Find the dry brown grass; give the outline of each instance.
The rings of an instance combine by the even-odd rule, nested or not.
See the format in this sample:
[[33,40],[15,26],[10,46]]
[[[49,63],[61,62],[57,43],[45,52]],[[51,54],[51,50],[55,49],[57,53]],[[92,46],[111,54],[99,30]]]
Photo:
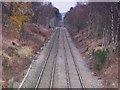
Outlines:
[[[96,74],[94,75],[97,75],[102,78],[103,82],[103,83],[105,86],[106,87],[114,87],[112,88],[118,87],[118,59],[117,61],[118,55],[117,57],[115,53],[115,55],[113,54],[108,53],[107,55],[106,62],[103,68],[99,71],[95,70],[94,64],[95,60],[96,59],[92,56],[92,52],[96,49],[99,49],[103,47],[101,47],[102,45],[102,39],[97,39],[97,40],[93,38],[85,38],[87,35],[86,30],[84,30],[84,34],[82,34],[83,30],[82,29],[79,33],[77,32],[73,32],[76,30],[69,30],[69,31],[71,35],[74,39],[75,42],[77,46],[81,52],[82,56],[86,57],[89,59],[85,61],[87,62],[86,63],[88,67],[91,70]],[[87,47],[87,52],[86,50]]]
[[32,55],[33,49],[32,48],[27,46],[24,46],[18,49],[18,53],[21,57],[25,57],[26,56],[27,57],[31,55]]
[[[41,28],[35,26],[35,25],[28,23],[29,24],[25,24],[24,29],[24,33],[21,35],[23,35],[22,38],[19,34],[11,33],[7,30],[3,30],[3,45],[2,50],[3,48],[2,54],[2,58],[3,64],[2,62],[3,68],[2,76],[3,80],[2,82],[4,87],[7,87],[8,83],[8,81],[12,78],[16,79],[15,80],[19,80],[19,76],[23,71],[24,70],[28,68],[31,63],[31,62],[34,57],[33,57],[35,52],[37,52],[43,45],[46,39],[49,35],[51,31],[51,30],[46,28],[42,26]],[[17,76],[17,79],[16,78]]]

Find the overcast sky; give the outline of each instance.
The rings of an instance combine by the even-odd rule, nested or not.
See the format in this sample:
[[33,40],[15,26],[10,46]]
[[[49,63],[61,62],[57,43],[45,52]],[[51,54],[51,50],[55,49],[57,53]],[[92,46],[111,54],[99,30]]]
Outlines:
[[74,7],[76,3],[74,2],[52,2],[53,6],[54,6],[58,8],[60,12],[66,12],[71,8],[69,7]]
[[[69,7],[73,7],[77,4],[76,3],[78,0],[46,0],[44,1],[48,1],[52,2],[53,6],[57,7],[62,14],[62,12],[66,12],[71,8]],[[80,1],[82,0],[79,0]]]
[[76,4],[76,2],[118,2],[120,0],[43,0],[46,1],[52,2],[53,6],[57,7],[60,11],[61,12],[66,12],[71,8],[69,7],[74,7]]
[[76,3],[75,0],[49,0],[52,2],[53,6],[57,7],[60,11],[61,12],[66,12],[71,8],[69,7],[74,7]]

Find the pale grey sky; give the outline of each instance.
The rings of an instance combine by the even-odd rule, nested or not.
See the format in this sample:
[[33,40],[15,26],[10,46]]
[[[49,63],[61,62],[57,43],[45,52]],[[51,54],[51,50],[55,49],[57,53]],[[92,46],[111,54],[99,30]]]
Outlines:
[[[60,12],[67,12],[70,9],[70,7],[74,7],[76,5],[76,3],[78,0],[44,0],[44,1],[49,1],[49,2],[52,2],[53,6],[54,6],[59,9]],[[80,0],[79,0],[80,1]]]
[[89,0],[46,0],[44,1],[48,1],[52,2],[53,6],[57,7],[60,11],[61,12],[67,12],[70,8],[75,6],[76,4],[76,2],[87,2]]
[[59,9],[60,12],[66,12],[71,8],[69,7],[74,7],[76,3],[74,2],[52,2],[53,6],[54,6]]
[[78,2],[115,2],[120,0],[42,0],[44,1],[53,2],[51,3],[61,11],[59,12],[66,12],[71,8],[69,7],[74,7],[77,1]]

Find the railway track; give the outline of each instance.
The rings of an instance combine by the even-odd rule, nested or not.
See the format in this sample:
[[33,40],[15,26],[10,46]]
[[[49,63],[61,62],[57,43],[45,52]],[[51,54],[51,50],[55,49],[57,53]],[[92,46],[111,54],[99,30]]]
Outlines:
[[63,45],[64,50],[65,62],[65,67],[66,71],[67,83],[68,88],[71,88],[70,78],[69,73],[69,68],[67,59],[68,59],[66,55],[66,51],[67,52],[65,48],[65,43],[63,30],[60,32],[62,32],[61,35],[62,33]]
[[[79,68],[76,62],[76,59],[72,51],[69,40],[68,41],[68,36],[66,34],[66,29],[62,32],[65,32],[63,34],[65,35],[67,43],[69,47],[72,58],[72,59],[74,63],[77,74],[79,78],[80,83],[83,90],[85,90],[85,86],[81,75],[80,72]],[[64,37],[64,36],[63,35],[63,37]]]
[[[63,47],[64,51],[63,49],[65,60],[65,67],[64,65],[65,69],[65,74],[66,78],[67,86],[68,89],[73,88],[74,88],[73,86],[77,84],[79,86],[75,88],[83,88],[81,89],[85,90],[85,87],[81,76],[80,73],[78,66],[76,62],[76,60],[72,51],[69,40],[68,41],[68,37],[66,33],[66,29],[60,28],[57,29],[59,30],[56,30],[54,35],[50,43],[50,46],[48,47],[48,51],[45,59],[44,60],[43,64],[40,64],[43,66],[41,66],[42,68],[40,69],[39,76],[37,76],[37,80],[33,88],[35,88],[35,90],[37,90],[39,88],[49,88],[51,90],[53,87],[54,89],[54,82],[56,71],[56,63],[58,59],[57,60],[59,48],[59,43],[62,43]],[[22,82],[22,83],[18,89],[19,90],[22,88],[24,88],[24,83],[26,82]],[[59,41],[60,36],[62,38],[62,42]],[[59,82],[61,79],[58,78]]]
[[57,41],[55,51],[57,53],[54,54],[54,58],[52,70],[51,77],[49,89],[50,87],[50,89],[53,88],[54,77],[56,65],[57,55],[58,53],[59,41],[60,30],[59,29],[58,34]]
[[[44,61],[44,64],[42,64],[42,70],[41,68],[40,73],[37,81],[35,87],[32,87],[36,89],[37,89],[40,83],[40,81],[42,77],[44,70],[46,66],[47,62],[49,58],[54,45],[55,41],[58,41],[56,40],[55,40],[57,35],[59,35],[57,31],[55,31],[54,36],[53,36],[47,51],[47,55]],[[24,86],[25,80],[27,79],[28,75],[26,75],[21,83],[18,88],[18,90],[22,89],[23,88],[27,88],[25,87]],[[29,70],[28,71],[31,69],[32,65],[31,63]],[[30,72],[26,73],[29,74],[29,73]],[[34,61],[33,60],[33,62],[34,62]],[[28,88],[29,88],[29,87],[28,86]]]
[[[56,63],[55,65],[56,59],[55,61],[57,54],[57,48],[58,44],[59,32],[56,31],[56,34],[54,38],[56,39],[54,41],[53,39],[53,44],[49,52],[48,56],[47,56],[41,71],[36,85],[35,88],[35,90],[37,90],[39,87],[41,83],[41,80],[44,74],[44,72],[47,66],[46,66],[50,57],[52,49],[55,47],[55,52],[56,52],[53,57],[52,60],[53,58],[52,70],[51,75],[49,88],[52,88],[54,78],[52,77],[54,77],[55,67]],[[48,80],[48,82],[49,82],[49,81]]]

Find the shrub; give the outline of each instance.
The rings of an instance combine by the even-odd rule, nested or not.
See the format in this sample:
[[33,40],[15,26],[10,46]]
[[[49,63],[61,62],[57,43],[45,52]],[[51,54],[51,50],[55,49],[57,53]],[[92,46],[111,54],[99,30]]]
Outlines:
[[85,51],[86,53],[89,49],[87,46],[85,49]]
[[17,49],[17,48],[11,46],[9,47],[5,50],[5,54],[6,52],[9,56],[13,57],[11,56],[18,56]]
[[13,85],[14,81],[13,83],[13,77],[12,79],[8,81],[8,86],[9,90],[13,90]]
[[2,62],[3,70],[7,68],[8,68],[9,64],[8,66],[9,58],[2,56]]
[[106,56],[106,52],[102,49],[98,49],[98,50],[92,52],[94,53],[92,53],[95,58],[95,63],[94,64],[96,69],[98,70],[102,69],[102,68],[105,63]]

